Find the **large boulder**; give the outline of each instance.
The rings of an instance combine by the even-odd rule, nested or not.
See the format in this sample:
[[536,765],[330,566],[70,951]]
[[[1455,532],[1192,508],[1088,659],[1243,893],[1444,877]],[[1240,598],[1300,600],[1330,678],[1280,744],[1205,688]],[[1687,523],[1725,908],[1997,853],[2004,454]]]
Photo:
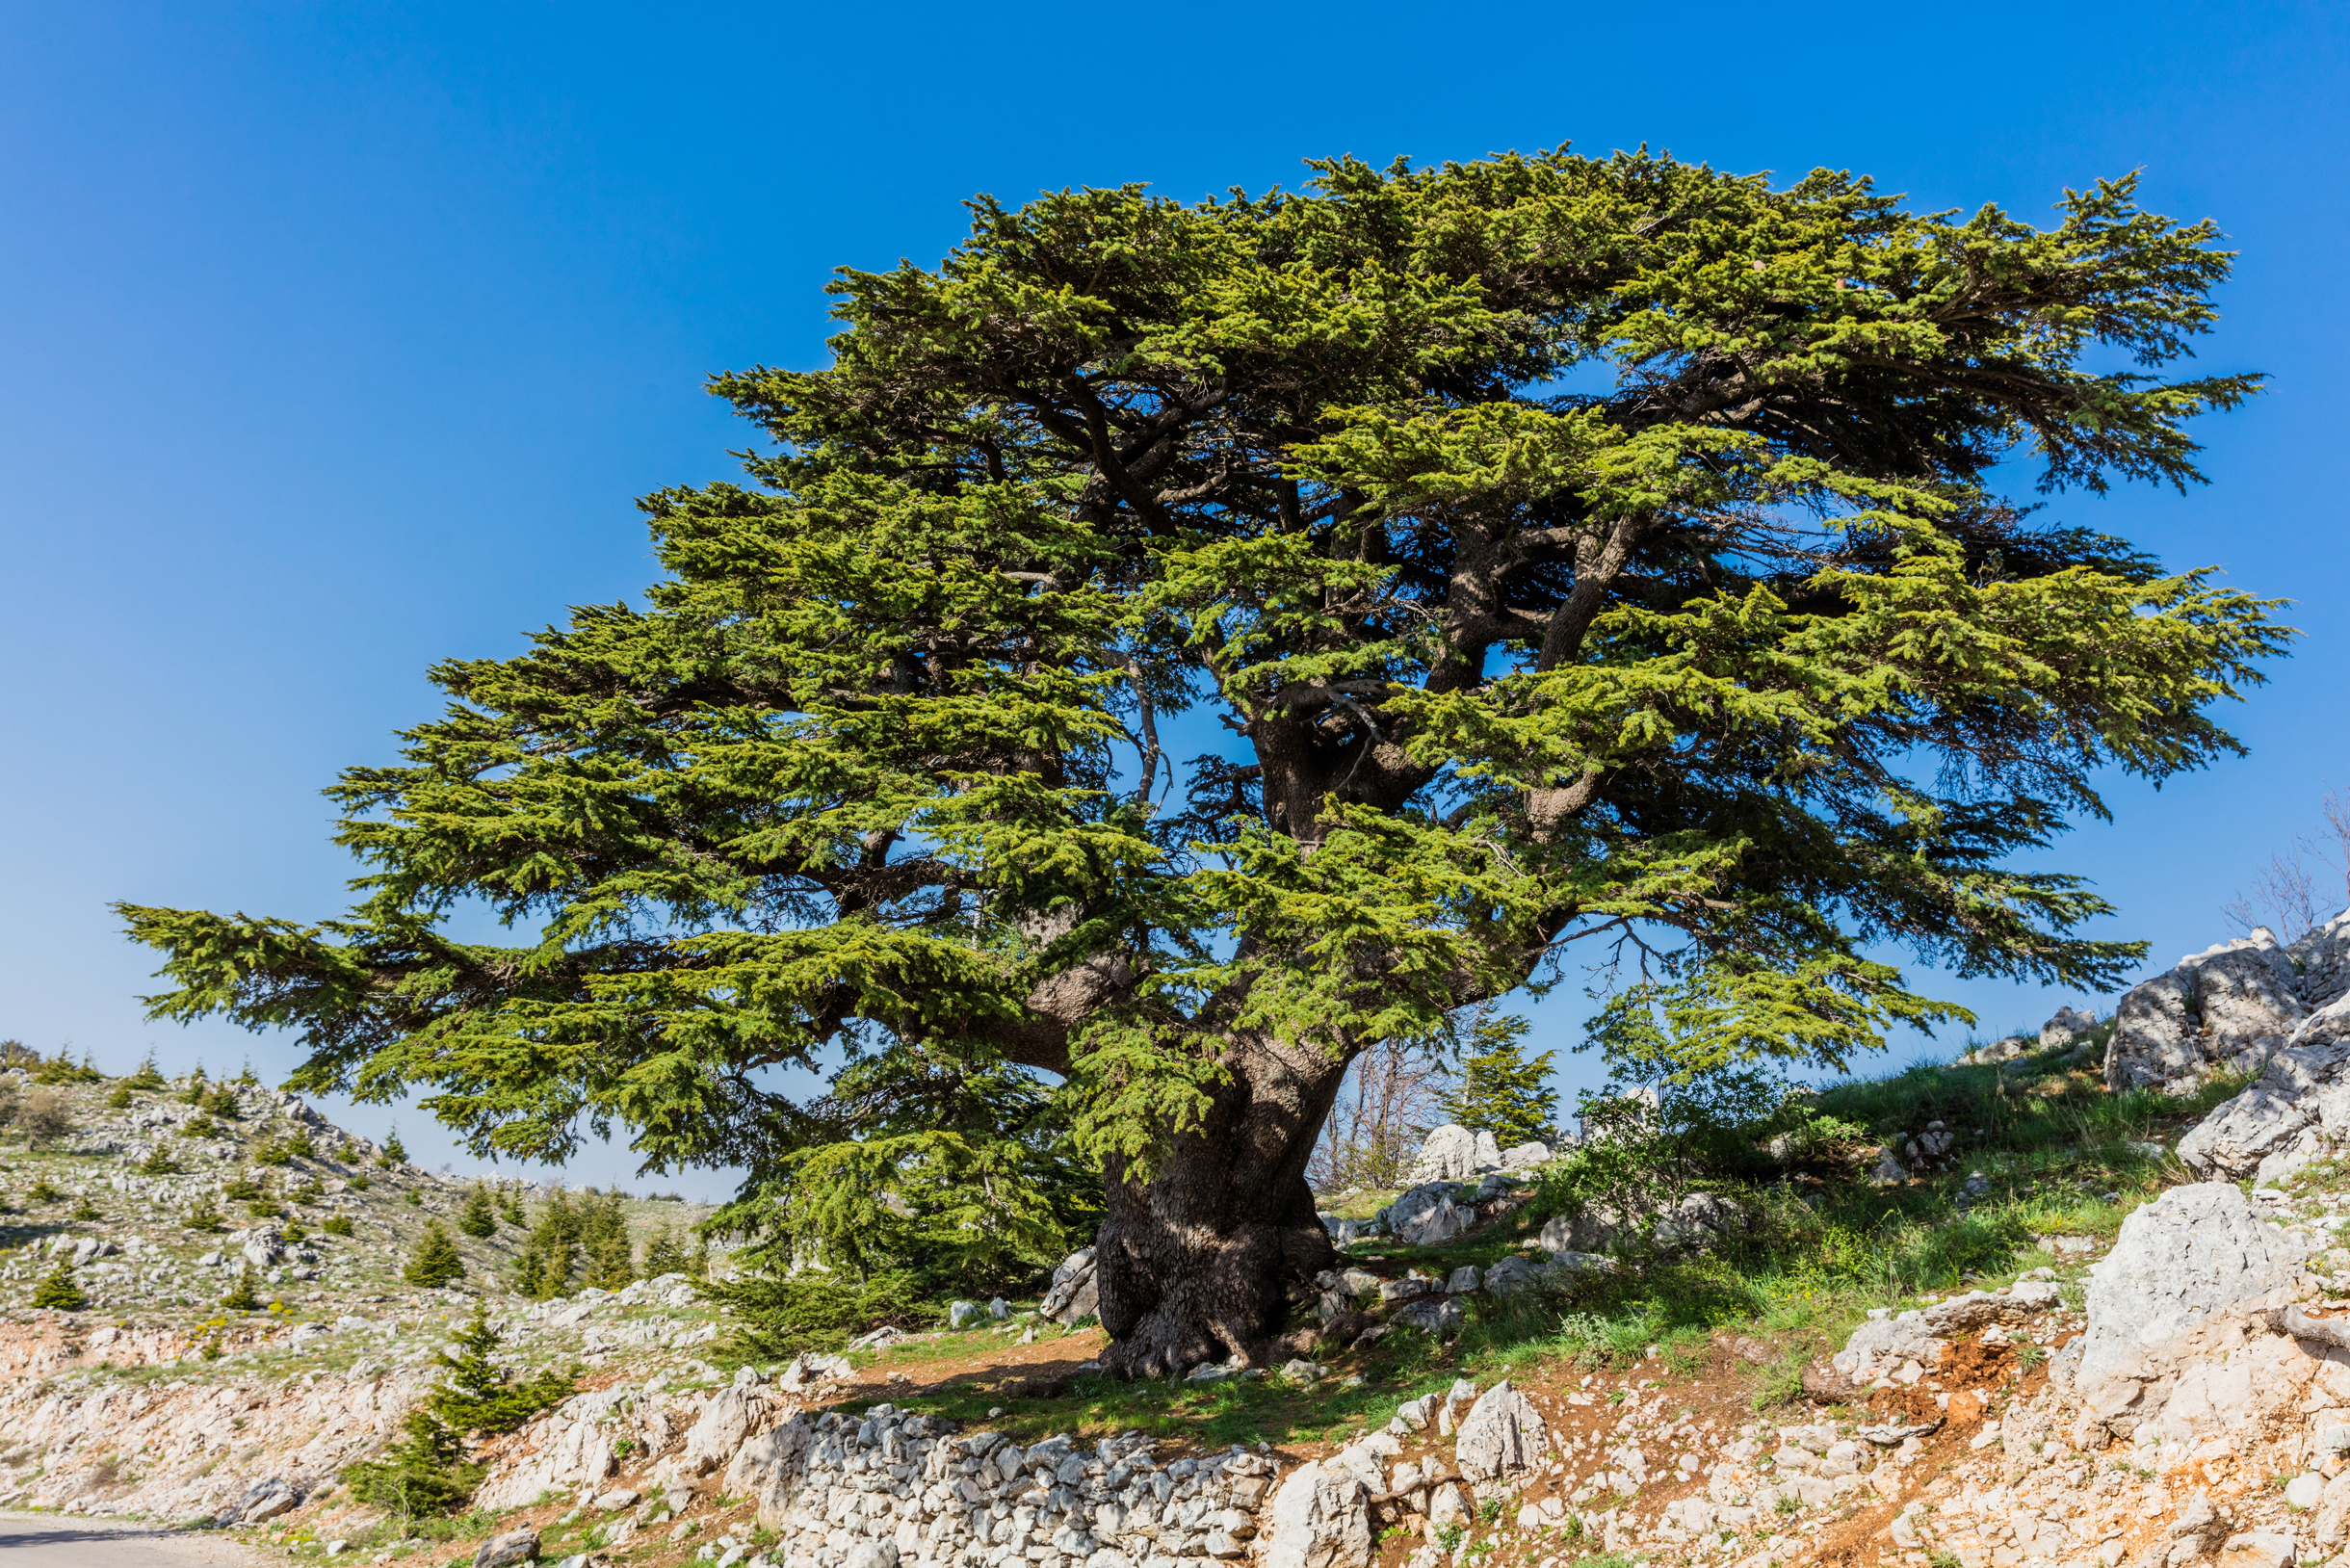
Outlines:
[[2301,1245],[2278,1227],[2262,1221],[2241,1190],[2223,1182],[2174,1187],[2126,1218],[2112,1250],[2090,1269],[2084,1346],[2077,1375],[2085,1385],[2232,1306],[2295,1285],[2303,1253]]
[[2270,1182],[2283,1179],[2339,1146],[2350,1144],[2350,995],[2344,995],[2308,1018],[2285,1046],[2270,1057],[2259,1079],[2239,1094],[2216,1108],[2181,1139],[2177,1150],[2180,1160],[2206,1180]]
[[1438,1181],[1416,1186],[1399,1194],[1379,1215],[1389,1234],[1408,1244],[1429,1246],[1449,1241],[1475,1223],[1476,1216],[1473,1207],[1456,1200],[1459,1195],[1451,1183]]
[[1086,1247],[1069,1256],[1056,1268],[1051,1285],[1040,1305],[1040,1315],[1065,1325],[1072,1325],[1086,1316],[1098,1313],[1099,1296],[1095,1267],[1095,1248]]
[[1372,1556],[1372,1534],[1369,1507],[1370,1489],[1358,1475],[1312,1460],[1293,1471],[1279,1486],[1260,1527],[1265,1537],[1260,1568],[1366,1568]]
[[2298,991],[2291,958],[2262,927],[2251,935],[2186,956],[2171,970],[2129,990],[2119,1002],[2104,1061],[2105,1083],[2115,1091],[2154,1086],[2182,1093],[2214,1070],[2256,1071],[2269,1053],[2283,1046],[2310,1012]]
[[1502,1167],[1502,1154],[1491,1131],[1473,1131],[1455,1124],[1446,1124],[1430,1131],[1407,1180],[1414,1186],[1437,1182],[1468,1182],[1479,1172]]
[[1543,1461],[1547,1441],[1547,1425],[1530,1401],[1504,1379],[1480,1396],[1461,1423],[1454,1450],[1462,1477],[1473,1482],[1520,1480]]
[[729,1462],[747,1435],[758,1412],[743,1388],[730,1385],[710,1397],[687,1436],[681,1465],[686,1474],[699,1477]]
[[2304,1003],[2312,1008],[2320,1008],[2350,993],[2350,908],[2298,939],[2285,952],[2296,976],[2297,988]]
[[2077,1010],[2068,1006],[2062,1007],[2041,1028],[2038,1046],[2044,1050],[2064,1046],[2093,1032],[2098,1024],[2093,1013]]

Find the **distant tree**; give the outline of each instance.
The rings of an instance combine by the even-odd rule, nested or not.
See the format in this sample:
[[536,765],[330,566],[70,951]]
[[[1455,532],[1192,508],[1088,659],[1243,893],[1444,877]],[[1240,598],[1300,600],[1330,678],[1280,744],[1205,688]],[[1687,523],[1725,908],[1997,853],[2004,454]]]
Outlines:
[[140,1174],[147,1176],[162,1176],[181,1173],[183,1168],[167,1144],[159,1140],[138,1167]]
[[51,1271],[38,1280],[30,1296],[33,1307],[65,1311],[82,1311],[88,1306],[88,1298],[78,1284],[68,1262],[61,1259]]
[[2222,911],[2229,925],[2240,934],[2248,934],[2259,926],[2267,926],[2282,944],[2289,946],[2350,905],[2350,795],[2330,788],[2319,803],[2317,828],[2297,836],[2289,849],[2278,852],[2254,872],[2249,891],[2240,891]]
[[478,1180],[472,1189],[457,1223],[458,1230],[471,1237],[485,1239],[495,1235],[497,1228],[497,1219],[490,1197],[484,1186]]
[[635,1261],[622,1200],[617,1190],[605,1193],[600,1200],[590,1191],[585,1205],[580,1241],[585,1267],[585,1283],[599,1289],[617,1290],[635,1278]]
[[152,1091],[165,1087],[166,1082],[157,1067],[152,1051],[143,1058],[139,1067],[126,1082],[134,1090]]
[[666,1224],[648,1238],[642,1260],[642,1273],[647,1279],[657,1279],[668,1274],[685,1272],[689,1262],[688,1255]]
[[407,1283],[425,1288],[438,1287],[462,1279],[465,1275],[464,1265],[454,1241],[437,1219],[427,1221],[402,1275]]
[[258,1310],[261,1304],[249,1267],[239,1270],[222,1302],[223,1310],[233,1312],[247,1312]]
[[1546,1052],[1529,1059],[1524,1056],[1521,1040],[1528,1026],[1525,1019],[1506,1015],[1478,1017],[1474,1024],[1469,1055],[1462,1059],[1441,1106],[1449,1119],[1471,1130],[1490,1130],[1503,1149],[1550,1136],[1556,1115],[1557,1094],[1548,1085],[1554,1053]]
[[125,1081],[115,1085],[104,1103],[108,1110],[121,1110],[129,1108],[134,1102],[134,1095],[131,1085]]
[[211,1197],[201,1197],[187,1211],[183,1223],[187,1229],[200,1233],[217,1233],[223,1228],[223,1218]]
[[189,1078],[187,1086],[178,1097],[182,1103],[195,1107],[201,1108],[205,1101],[207,1086],[205,1070],[199,1060],[193,1068]]
[[239,1094],[231,1085],[224,1083],[214,1086],[201,1097],[200,1107],[209,1113],[232,1121],[242,1118],[242,1104]]
[[337,1214],[330,1215],[322,1222],[321,1230],[324,1235],[340,1238],[351,1238],[354,1233],[353,1223],[348,1215]]
[[407,1154],[395,1123],[387,1135],[379,1163],[383,1167],[405,1163]]
[[73,1120],[70,1107],[65,1096],[52,1089],[42,1088],[29,1095],[17,1114],[17,1123],[26,1135],[31,1147],[43,1148],[53,1144],[72,1130]]
[[1444,1066],[1430,1041],[1387,1039],[1358,1056],[1326,1121],[1308,1174],[1319,1192],[1354,1188],[1383,1189],[1400,1185],[1413,1163],[1423,1137],[1439,1121]]

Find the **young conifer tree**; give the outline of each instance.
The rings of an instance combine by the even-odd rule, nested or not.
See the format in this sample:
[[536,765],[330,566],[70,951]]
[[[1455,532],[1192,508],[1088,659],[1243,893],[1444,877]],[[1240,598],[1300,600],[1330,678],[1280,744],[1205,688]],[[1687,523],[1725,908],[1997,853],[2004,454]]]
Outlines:
[[464,1278],[464,1265],[453,1239],[437,1219],[427,1220],[402,1274],[406,1283],[426,1288],[434,1288]]
[[[2164,376],[2213,321],[2219,230],[2141,211],[2128,178],[2066,193],[2050,223],[1920,211],[1827,170],[1782,185],[1641,152],[1587,159],[1565,149],[1424,168],[1320,161],[1303,190],[1180,203],[1134,186],[974,204],[971,236],[937,267],[841,274],[830,365],[745,371],[714,382],[770,439],[739,483],[647,498],[665,574],[643,604],[583,607],[521,657],[439,665],[448,710],[404,733],[404,757],[343,776],[341,838],[370,868],[351,915],[323,925],[124,904],[170,980],[154,1012],[296,1030],[312,1052],[295,1084],[391,1100],[415,1090],[478,1150],[560,1161],[588,1129],[620,1125],[651,1167],[747,1166],[730,1226],[787,1244],[798,1220],[792,1164],[841,1132],[764,1088],[765,1075],[882,1057],[974,1069],[1005,1064],[1055,1080],[1105,1184],[1097,1242],[1106,1370],[1159,1374],[1234,1353],[1264,1362],[1279,1321],[1332,1259],[1304,1173],[1317,1132],[1354,1056],[1554,973],[1562,957],[1616,942],[1648,957],[1610,996],[1602,1032],[1651,1073],[1701,1074],[1755,1058],[1839,1068],[1901,1026],[1959,1017],[1872,953],[1901,948],[1953,970],[2094,991],[2127,972],[2141,948],[2078,934],[2109,908],[2047,855],[2108,777],[2164,778],[2240,749],[2211,717],[2286,640],[2268,604],[2097,531],[2064,493],[2199,481],[2187,422],[2253,393],[2255,375]],[[960,1167],[1002,1233],[1038,1206],[1002,1152],[962,1138],[909,1146],[880,1180]],[[518,928],[505,944],[460,938],[446,922],[479,898]],[[2020,509],[1996,486],[2030,467],[2055,510]],[[1181,762],[1175,718],[1230,743]]]
[[478,1180],[470,1192],[465,1206],[457,1221],[457,1227],[463,1234],[484,1240],[494,1235],[497,1229],[497,1218],[486,1187]]
[[1470,1129],[1491,1131],[1503,1150],[1549,1137],[1556,1115],[1557,1094],[1548,1085],[1554,1053],[1545,1052],[1529,1059],[1524,1054],[1522,1039],[1528,1026],[1523,1018],[1506,1016],[1477,1018],[1469,1046],[1441,1103],[1449,1120]]
[[37,1281],[31,1294],[31,1303],[34,1307],[71,1312],[84,1310],[89,1305],[86,1293],[81,1289],[68,1262],[61,1260],[49,1272]]

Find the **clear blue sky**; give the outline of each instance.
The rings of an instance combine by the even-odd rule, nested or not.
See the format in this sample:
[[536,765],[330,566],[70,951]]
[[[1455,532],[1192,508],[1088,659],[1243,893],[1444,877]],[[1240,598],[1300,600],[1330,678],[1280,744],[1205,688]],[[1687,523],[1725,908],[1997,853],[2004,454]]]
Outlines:
[[[1736,170],[1850,167],[1928,206],[2000,204],[2038,221],[2063,186],[2139,168],[2152,208],[2219,221],[2244,254],[2203,363],[2275,377],[2251,409],[2206,422],[2209,488],[2058,501],[2059,515],[2138,537],[2175,564],[2220,563],[2242,588],[2290,596],[2306,641],[2232,719],[2254,754],[2160,791],[2117,781],[2111,825],[2085,824],[2056,858],[2095,878],[2160,964],[2223,935],[2218,909],[2254,865],[2306,824],[2327,781],[2350,784],[2350,581],[2342,539],[2350,118],[2350,8],[2311,4],[938,7],[122,4],[0,4],[0,507],[8,602],[0,623],[0,1035],[88,1049],[118,1072],[152,1045],[167,1069],[252,1061],[274,1079],[297,1059],[288,1042],[141,1021],[148,957],[123,942],[104,907],[113,899],[313,918],[336,911],[348,874],[317,791],[344,765],[389,759],[392,730],[435,709],[422,671],[436,657],[505,654],[569,604],[638,595],[653,570],[634,496],[723,476],[747,434],[699,386],[718,368],[822,362],[828,270],[936,259],[960,234],[964,196],[1139,180],[1177,196],[1297,180],[1301,156],[1460,158],[1509,148],[1654,146]],[[2062,997],[1950,982],[1992,1029],[2039,1022]],[[1571,1041],[1580,998],[1557,995],[1537,1015],[1553,1043]],[[419,1156],[453,1155],[413,1111],[401,1123]],[[631,1162],[585,1161],[575,1179],[609,1180]],[[360,1108],[346,1119],[378,1134],[394,1112]]]

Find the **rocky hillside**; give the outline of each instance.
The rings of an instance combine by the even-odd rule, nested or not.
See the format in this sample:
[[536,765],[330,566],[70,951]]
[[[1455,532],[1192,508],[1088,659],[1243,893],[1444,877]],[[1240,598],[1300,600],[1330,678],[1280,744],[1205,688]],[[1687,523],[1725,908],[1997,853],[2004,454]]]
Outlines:
[[[13,1209],[0,1336],[0,1505],[134,1514],[233,1530],[272,1553],[420,1564],[561,1557],[637,1568],[1562,1568],[1576,1562],[1924,1568],[2275,1568],[2331,1560],[2350,1544],[2350,1253],[2337,1247],[2350,1199],[2331,1109],[2350,1058],[2336,924],[2291,950],[2258,937],[2193,955],[2099,1019],[2067,1011],[2037,1035],[1819,1097],[1843,1144],[1774,1143],[1772,1187],[1661,1193],[1642,1213],[1546,1210],[1543,1175],[1570,1146],[1501,1150],[1471,1136],[1436,1139],[1411,1190],[1350,1196],[1330,1223],[1347,1247],[1276,1365],[1205,1364],[1172,1385],[1113,1384],[1095,1375],[1092,1255],[1070,1258],[1042,1302],[961,1303],[934,1333],[873,1335],[849,1353],[744,1366],[717,1314],[677,1275],[534,1301],[499,1288],[521,1232],[460,1239],[466,1280],[417,1291],[397,1274],[425,1219],[454,1220],[470,1189],[395,1163],[288,1098],[248,1086],[208,1112],[185,1104],[186,1084],[124,1095],[118,1081],[59,1088],[69,1129],[0,1169]],[[406,1521],[358,1506],[336,1476],[393,1437],[457,1316],[484,1300],[516,1366],[577,1368],[577,1393],[477,1455],[487,1467],[468,1512]],[[28,1293],[65,1261],[93,1304],[79,1313],[31,1308]],[[248,1264],[274,1305],[224,1314],[222,1291]],[[639,1239],[698,1212],[633,1201]],[[225,1229],[187,1229],[208,1206]]]

